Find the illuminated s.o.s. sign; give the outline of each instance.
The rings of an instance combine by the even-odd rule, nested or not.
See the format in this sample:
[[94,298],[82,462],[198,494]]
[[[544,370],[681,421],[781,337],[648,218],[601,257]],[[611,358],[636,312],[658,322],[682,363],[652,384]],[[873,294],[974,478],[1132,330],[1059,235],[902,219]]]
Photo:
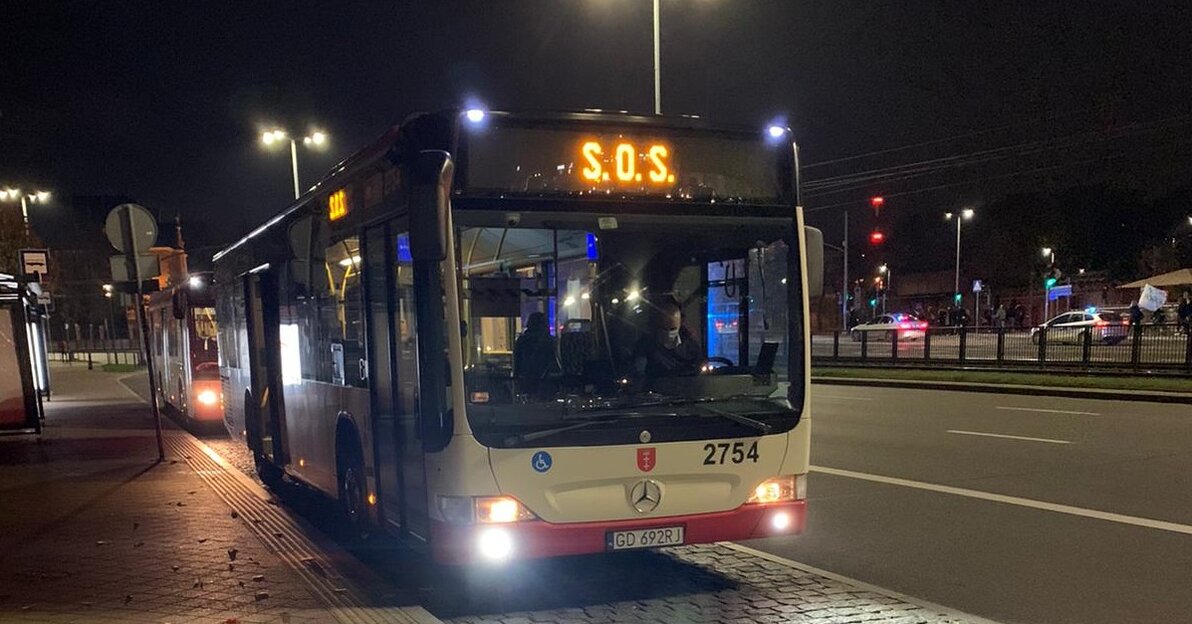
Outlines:
[[661,143],[638,144],[624,140],[609,141],[585,140],[579,146],[580,155],[578,173],[582,180],[594,186],[623,186],[628,185],[661,187],[672,186],[675,182],[672,147]]

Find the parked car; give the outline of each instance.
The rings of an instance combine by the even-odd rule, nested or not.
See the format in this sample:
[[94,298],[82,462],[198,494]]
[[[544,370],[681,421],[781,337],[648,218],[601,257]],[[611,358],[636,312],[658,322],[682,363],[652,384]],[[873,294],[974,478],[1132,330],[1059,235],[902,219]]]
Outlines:
[[917,318],[910,314],[883,314],[868,322],[854,326],[849,334],[854,342],[861,342],[863,334],[868,334],[868,340],[877,340],[894,341],[895,334],[899,340],[915,340],[922,339],[928,327],[928,323]]
[[1109,311],[1084,310],[1067,312],[1059,315],[1038,326],[1032,327],[1030,333],[1032,344],[1039,344],[1041,331],[1046,327],[1046,338],[1049,343],[1083,344],[1085,333],[1091,334],[1092,340],[1109,345],[1119,344],[1129,336],[1129,321],[1117,312]]

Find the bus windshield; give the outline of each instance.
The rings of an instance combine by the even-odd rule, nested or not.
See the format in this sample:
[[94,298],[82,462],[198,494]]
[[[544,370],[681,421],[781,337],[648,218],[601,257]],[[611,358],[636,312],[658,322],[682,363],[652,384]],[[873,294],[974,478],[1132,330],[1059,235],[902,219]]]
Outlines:
[[218,361],[217,339],[218,333],[214,307],[206,306],[195,306],[190,308],[191,320],[191,330],[190,334],[191,342],[190,349],[192,364],[196,372],[203,372],[210,374],[212,370],[218,375],[218,366],[211,366]]
[[802,319],[792,318],[791,247],[793,227],[789,221],[772,220],[751,225],[727,221],[716,226],[654,222],[622,223],[613,229],[566,227],[470,227],[458,233],[463,282],[464,362],[469,421],[479,441],[491,446],[514,447],[529,444],[616,444],[631,428],[635,444],[642,427],[666,432],[669,440],[754,435],[790,429],[798,421],[787,394],[790,327]]

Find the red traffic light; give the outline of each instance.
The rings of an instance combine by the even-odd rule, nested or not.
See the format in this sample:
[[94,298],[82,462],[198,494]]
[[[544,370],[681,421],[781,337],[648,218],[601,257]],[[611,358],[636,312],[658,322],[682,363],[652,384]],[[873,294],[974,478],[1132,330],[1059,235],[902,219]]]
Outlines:
[[874,245],[878,245],[884,242],[885,238],[885,234],[879,230],[875,230],[870,233],[869,238],[870,243]]
[[882,207],[884,203],[884,198],[881,196],[875,196],[870,199],[871,206],[875,209]]

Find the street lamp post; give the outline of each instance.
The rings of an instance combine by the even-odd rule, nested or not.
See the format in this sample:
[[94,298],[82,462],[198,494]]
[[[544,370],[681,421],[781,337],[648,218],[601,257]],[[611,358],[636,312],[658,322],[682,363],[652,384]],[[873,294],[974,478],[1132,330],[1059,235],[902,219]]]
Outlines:
[[[959,285],[960,269],[961,229],[961,221],[970,219],[975,215],[974,210],[966,208],[962,210],[957,214],[950,212],[945,213],[945,219],[951,220],[955,217],[956,223],[956,240],[954,294],[954,298],[961,293]],[[975,310],[975,314],[980,311]]]
[[653,54],[654,76],[654,111],[656,115],[661,115],[661,89],[660,66],[660,0],[653,0]]
[[878,269],[879,273],[883,276],[883,285],[882,304],[883,314],[888,313],[887,302],[887,296],[889,292],[892,281],[892,272],[887,264],[883,263]]
[[[290,147],[294,193],[295,200],[299,198],[301,194],[298,169],[297,142],[295,138],[288,135],[286,131],[279,129],[273,129],[263,132],[261,138],[264,145],[271,146],[275,143],[288,139]],[[311,147],[320,147],[326,144],[327,136],[325,132],[316,131],[302,139],[304,145]]]
[[[1047,284],[1049,275],[1044,278],[1044,316],[1043,320],[1046,321],[1050,316],[1050,286]],[[1054,249],[1050,247],[1043,247],[1041,250],[1043,258],[1047,260],[1049,264],[1049,269],[1054,267],[1056,258]]]
[[41,190],[31,193],[23,193],[21,189],[17,188],[8,188],[0,191],[0,201],[20,201],[25,234],[28,237],[31,233],[28,209],[29,203],[45,203],[51,198],[51,193],[47,191]]

